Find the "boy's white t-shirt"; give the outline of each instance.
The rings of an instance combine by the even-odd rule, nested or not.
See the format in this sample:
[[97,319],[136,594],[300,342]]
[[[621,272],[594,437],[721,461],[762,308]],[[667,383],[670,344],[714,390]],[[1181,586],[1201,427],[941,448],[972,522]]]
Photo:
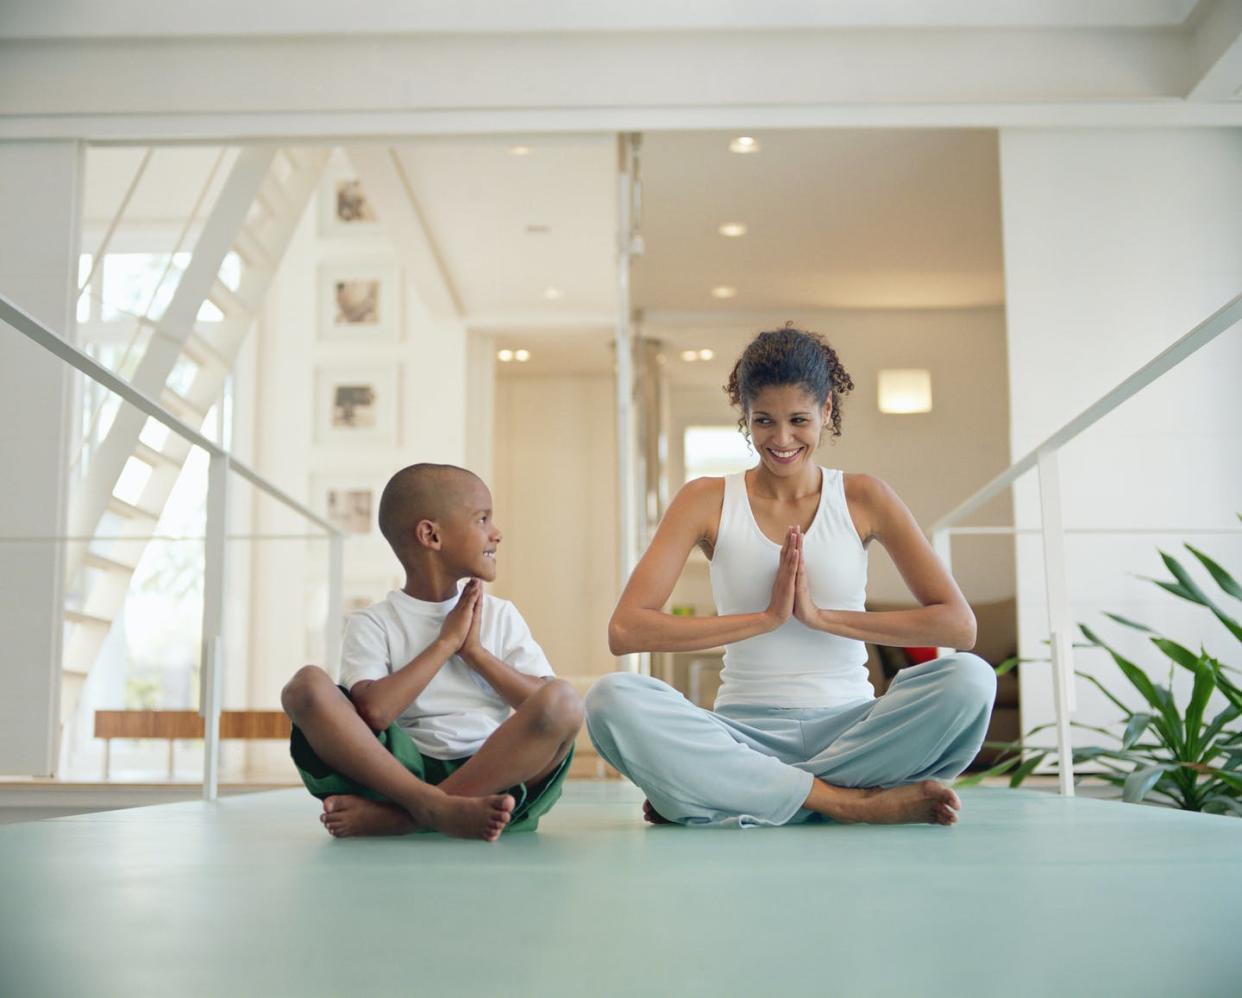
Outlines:
[[[439,759],[455,759],[472,755],[510,714],[512,710],[487,681],[454,654],[396,720],[422,754]],[[395,589],[382,601],[348,616],[343,639],[340,684],[349,690],[360,681],[381,679],[405,666],[434,642],[446,616],[458,602],[459,594],[444,602],[424,602]],[[516,607],[508,601],[484,593],[479,641],[485,649],[523,674],[536,677],[554,676],[553,670]]]

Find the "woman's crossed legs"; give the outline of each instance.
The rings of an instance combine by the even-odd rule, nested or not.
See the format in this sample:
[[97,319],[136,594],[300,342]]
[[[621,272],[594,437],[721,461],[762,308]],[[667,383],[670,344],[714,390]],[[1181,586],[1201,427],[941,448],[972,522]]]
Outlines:
[[961,653],[901,671],[885,697],[830,710],[791,710],[737,707],[714,713],[694,706],[670,686],[648,677],[620,673],[601,679],[586,699],[588,729],[600,755],[647,793],[654,821],[659,817],[684,824],[784,824],[808,819],[815,812],[838,821],[884,823],[913,822],[954,823],[960,804],[954,791],[936,781],[954,779],[974,757],[984,737],[996,688],[992,667],[975,655]]

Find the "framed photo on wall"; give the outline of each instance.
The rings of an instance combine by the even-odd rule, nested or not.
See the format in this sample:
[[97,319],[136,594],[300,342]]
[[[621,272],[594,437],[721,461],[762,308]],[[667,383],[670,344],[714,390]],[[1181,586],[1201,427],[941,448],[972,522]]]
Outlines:
[[314,477],[312,481],[312,501],[315,507],[323,516],[348,535],[353,536],[369,535],[376,527],[379,495],[373,484],[368,481],[346,478],[330,478]]
[[319,191],[319,230],[321,236],[337,236],[366,235],[383,231],[382,220],[374,204],[368,196],[363,184],[354,173],[347,158],[339,151],[330,161]]
[[390,364],[381,366],[335,369],[320,368],[316,375],[315,434],[317,441],[323,443],[398,443],[399,383],[400,364]]
[[400,326],[399,306],[400,294],[398,271],[394,264],[358,265],[342,263],[322,266],[319,273],[319,335],[321,340],[349,340],[357,342],[394,342],[399,338]]

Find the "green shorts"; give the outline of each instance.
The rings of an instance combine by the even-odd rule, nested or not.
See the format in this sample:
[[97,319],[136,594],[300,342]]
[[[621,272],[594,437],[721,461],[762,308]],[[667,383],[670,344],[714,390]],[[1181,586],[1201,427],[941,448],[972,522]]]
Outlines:
[[[307,789],[316,797],[322,799],[330,795],[350,794],[385,803],[387,798],[332,769],[319,758],[301,731],[293,725],[290,744],[291,756]],[[515,807],[505,833],[536,830],[540,818],[549,811],[560,797],[573,754],[573,748],[553,773],[536,786],[519,784],[504,791],[514,797]],[[434,785],[439,784],[471,758],[441,760],[421,754],[407,733],[395,723],[376,735],[379,741],[403,766],[421,781]]]

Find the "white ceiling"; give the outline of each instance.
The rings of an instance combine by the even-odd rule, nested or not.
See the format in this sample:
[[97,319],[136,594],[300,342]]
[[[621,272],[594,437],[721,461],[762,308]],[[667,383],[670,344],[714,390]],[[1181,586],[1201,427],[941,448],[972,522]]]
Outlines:
[[[728,152],[729,132],[655,133],[644,136],[642,152],[644,256],[634,266],[634,301],[644,311],[765,309],[776,319],[790,311],[824,308],[972,307],[998,304],[1004,299],[996,132],[989,130],[842,130],[755,133],[762,151],[745,156]],[[745,222],[748,234],[734,240],[720,236],[717,227],[726,222]],[[709,292],[717,285],[736,287],[736,298],[717,301]]]
[[[468,137],[403,144],[397,150],[429,234],[465,312],[477,325],[564,324],[574,316],[610,316],[615,312],[616,140],[612,135],[545,138]],[[554,302],[544,297],[550,286],[564,295]],[[530,152],[515,156],[510,150],[520,145]]]

